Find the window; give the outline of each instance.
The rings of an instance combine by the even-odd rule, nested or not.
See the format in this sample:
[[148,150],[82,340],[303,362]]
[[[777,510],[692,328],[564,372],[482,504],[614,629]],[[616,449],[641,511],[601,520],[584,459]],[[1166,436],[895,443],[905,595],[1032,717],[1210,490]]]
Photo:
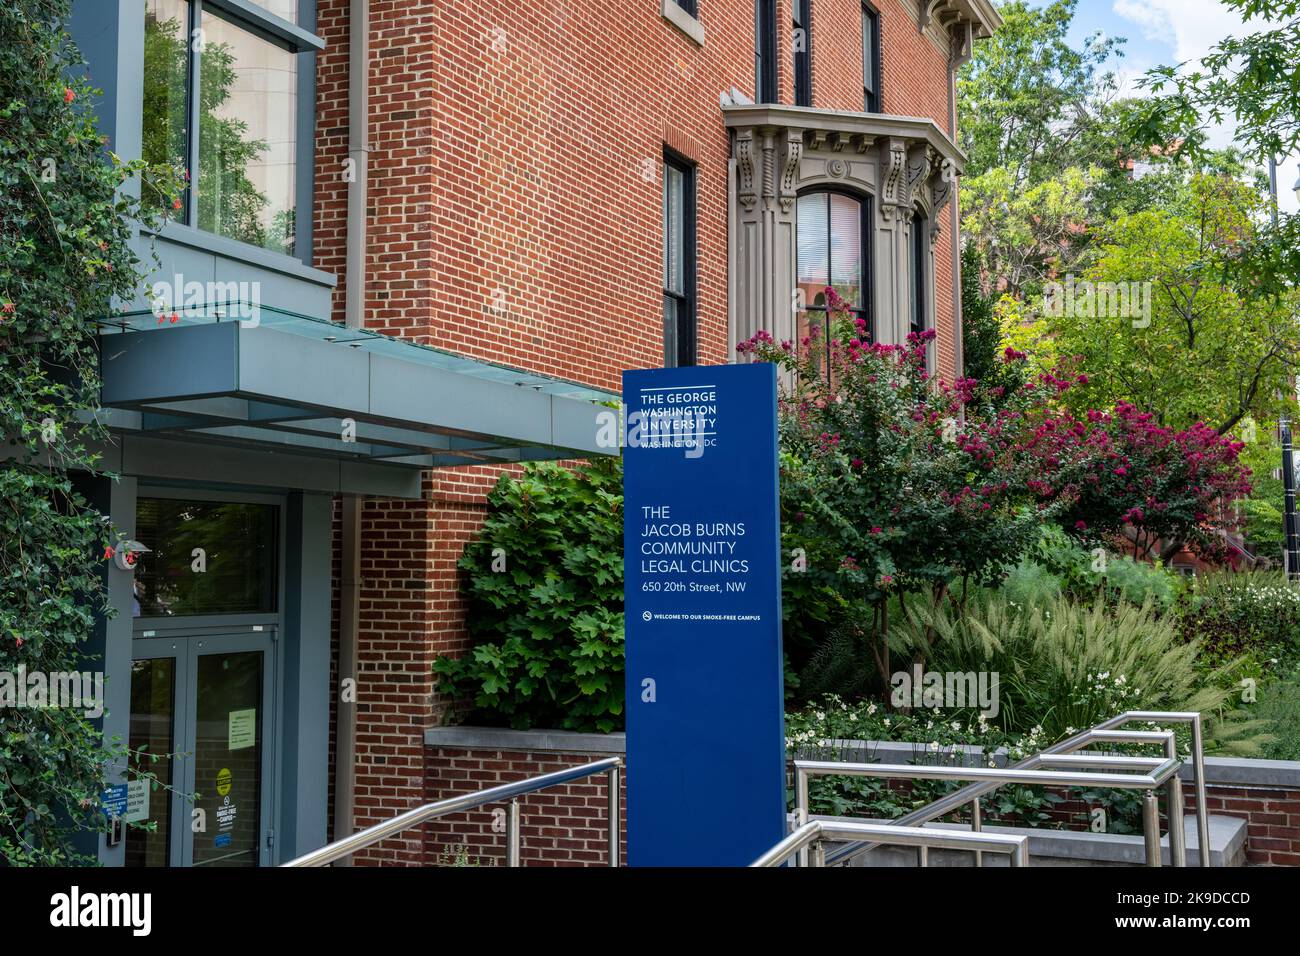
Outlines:
[[863,81],[864,103],[864,113],[881,113],[880,80],[880,21],[878,13],[864,2],[862,10]]
[[666,367],[695,365],[695,311],[696,252],[695,247],[695,171],[693,166],[673,154],[666,153],[664,161],[663,218],[663,283],[664,361]]
[[829,316],[828,287],[845,302],[849,313],[866,324],[861,337],[869,341],[872,334],[870,272],[870,200],[845,193],[825,191],[811,191],[799,195],[797,203],[797,285],[800,301],[799,338],[828,341],[826,324]]
[[793,0],[793,28],[792,32],[794,75],[794,86],[795,106],[812,107],[812,39],[811,0]]
[[[143,156],[148,162],[172,164],[190,176],[182,207],[173,217],[205,231],[289,255],[295,255],[298,143],[298,52],[223,17],[199,0],[146,0],[143,126]],[[257,5],[288,20],[296,19],[294,0],[262,0]]]
[[928,325],[928,271],[927,266],[928,244],[928,219],[922,210],[917,209],[914,214],[911,225],[910,260],[909,272],[911,308],[910,330],[918,334],[925,331]]
[[693,17],[698,17],[698,4],[697,0],[668,0],[673,3],[683,11]]
[[755,54],[756,76],[756,102],[761,103],[773,103],[778,101],[777,74],[777,24],[775,0],[756,0],[756,31]]
[[298,0],[251,0],[251,2],[265,9],[269,12],[291,23],[297,23],[297,14]]
[[134,574],[133,617],[151,617],[229,614],[273,613],[277,610],[278,566],[277,523],[278,510],[275,505],[143,497],[137,503],[136,537],[151,550],[140,554]]

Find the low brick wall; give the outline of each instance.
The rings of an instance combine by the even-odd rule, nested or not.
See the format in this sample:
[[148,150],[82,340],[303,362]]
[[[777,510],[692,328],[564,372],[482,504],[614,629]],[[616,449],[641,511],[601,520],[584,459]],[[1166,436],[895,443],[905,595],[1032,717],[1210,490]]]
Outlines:
[[[426,731],[426,798],[433,801],[624,754],[623,734],[603,735],[548,731],[521,731],[465,727],[442,727]],[[553,787],[521,797],[521,864],[528,866],[608,866],[607,775],[603,773],[585,779]],[[466,813],[445,816],[424,827],[424,864],[448,865],[459,857],[477,865],[504,865],[506,857],[505,804],[499,804]],[[626,862],[625,814],[626,791],[624,774],[620,794],[620,865]]]
[[[436,800],[625,753],[624,736],[466,727],[446,727],[427,730],[425,739],[426,799]],[[1242,818],[1248,825],[1247,861],[1256,865],[1300,866],[1300,762],[1208,757],[1206,763],[1208,809],[1211,814]],[[607,864],[606,781],[604,774],[523,797],[521,801],[521,862],[531,866],[602,866]],[[501,805],[443,818],[425,826],[422,857],[425,865],[450,864],[459,854],[480,865],[502,865],[506,859],[504,820]],[[909,763],[923,755],[921,746],[883,742],[841,741],[842,759],[867,759],[880,762]],[[1061,791],[1062,801],[1050,814],[1060,827],[1080,831],[1088,830],[1091,808],[1075,792]],[[620,802],[621,862],[626,862],[626,769]],[[1183,767],[1187,810],[1195,810],[1190,767]]]

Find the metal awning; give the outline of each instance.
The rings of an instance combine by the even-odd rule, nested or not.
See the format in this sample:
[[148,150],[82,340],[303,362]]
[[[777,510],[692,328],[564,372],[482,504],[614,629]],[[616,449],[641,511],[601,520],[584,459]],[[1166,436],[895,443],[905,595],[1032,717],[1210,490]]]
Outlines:
[[619,395],[459,356],[408,341],[261,306],[254,323],[207,314],[162,321],[150,313],[134,313],[101,323],[102,404],[111,430],[120,434],[240,446],[309,457],[372,462],[410,470],[610,454],[597,444],[600,412]]

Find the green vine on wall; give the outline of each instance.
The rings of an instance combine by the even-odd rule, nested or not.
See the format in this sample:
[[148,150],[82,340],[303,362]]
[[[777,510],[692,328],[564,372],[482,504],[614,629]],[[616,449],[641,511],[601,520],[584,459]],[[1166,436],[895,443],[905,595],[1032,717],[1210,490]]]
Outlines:
[[[66,30],[71,0],[7,0],[0,8],[0,440],[0,677],[99,670],[103,663],[86,659],[87,645],[106,606],[103,574],[115,540],[108,519],[93,508],[76,486],[81,477],[100,473],[95,446],[107,434],[96,414],[99,396],[97,323],[115,303],[135,299],[143,277],[143,265],[133,249],[137,221],[153,224],[157,217],[140,215],[139,190],[168,208],[177,188],[176,171],[121,161],[109,151],[96,125],[92,101],[96,93],[84,76],[83,61]],[[105,743],[83,708],[10,706],[0,706],[0,857],[9,865],[56,865],[89,861],[77,848],[76,836],[103,826],[99,802],[107,765],[121,753]]]

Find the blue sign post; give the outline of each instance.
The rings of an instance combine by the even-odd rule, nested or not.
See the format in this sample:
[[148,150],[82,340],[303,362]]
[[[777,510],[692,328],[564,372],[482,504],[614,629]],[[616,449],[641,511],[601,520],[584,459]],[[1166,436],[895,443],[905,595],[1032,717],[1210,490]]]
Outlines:
[[627,712],[628,864],[635,866],[735,866],[747,864],[785,836],[784,744],[775,368],[770,363],[625,372],[624,527]]

